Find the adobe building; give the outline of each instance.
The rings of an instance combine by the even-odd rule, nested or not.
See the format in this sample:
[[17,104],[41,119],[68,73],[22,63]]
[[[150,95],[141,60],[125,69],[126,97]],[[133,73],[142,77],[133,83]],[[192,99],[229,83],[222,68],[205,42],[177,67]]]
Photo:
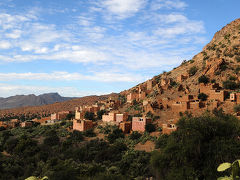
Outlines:
[[128,114],[129,113],[125,112],[122,114],[116,114],[116,122],[118,123],[123,122],[128,120]]
[[22,127],[31,127],[32,126],[32,122],[30,121],[27,121],[23,122],[19,125]]
[[82,131],[82,132],[92,128],[94,127],[93,122],[90,120],[78,120],[74,119],[73,122],[73,130]]
[[236,93],[234,92],[230,94],[230,101],[235,102],[237,103],[235,104],[240,104],[240,93]]
[[224,90],[210,90],[209,97],[210,100],[219,100],[220,102],[224,102],[225,101],[228,94],[228,92]]
[[71,113],[70,111],[62,111],[60,112],[59,112],[51,114],[51,120],[62,120],[66,119],[67,115]]
[[139,94],[135,92],[132,92],[128,94],[127,97],[127,103],[132,103],[133,101],[138,99],[139,98]]
[[111,112],[107,115],[102,115],[102,121],[105,122],[109,123],[110,122],[116,122],[116,114],[118,113],[112,112]]
[[132,126],[132,122],[128,121],[124,122],[121,122],[119,125],[119,127],[123,132],[124,133],[126,134],[131,132]]
[[162,133],[165,134],[171,134],[172,132],[177,130],[177,128],[175,124],[173,123],[168,123],[166,124],[162,124]]
[[153,88],[153,81],[152,80],[148,80],[147,83],[147,91],[151,91]]
[[178,101],[172,104],[172,111],[177,113],[182,112],[184,112],[188,110],[189,108],[190,110],[190,102],[184,102]]
[[181,75],[177,77],[176,80],[179,84],[180,83],[187,79],[188,77],[188,75]]
[[84,119],[85,112],[83,112],[81,107],[76,107],[75,110],[75,119],[80,120],[80,119]]
[[145,125],[151,123],[151,119],[146,117],[133,117],[132,120],[132,131],[145,132]]
[[211,90],[220,90],[221,89],[218,83],[212,83],[214,84],[210,83],[208,84],[200,83],[199,86],[199,93],[203,93],[209,95]]

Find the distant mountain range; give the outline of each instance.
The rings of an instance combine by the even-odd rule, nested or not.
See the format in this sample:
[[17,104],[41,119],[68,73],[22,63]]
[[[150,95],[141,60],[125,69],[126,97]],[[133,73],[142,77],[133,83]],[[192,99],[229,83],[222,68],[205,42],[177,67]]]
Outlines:
[[22,107],[29,106],[37,106],[51,104],[58,102],[61,102],[73,99],[74,98],[67,97],[63,97],[61,96],[57,93],[46,93],[48,94],[44,94],[37,96],[33,94],[27,95],[18,95],[5,98],[0,98],[0,109],[6,109]]

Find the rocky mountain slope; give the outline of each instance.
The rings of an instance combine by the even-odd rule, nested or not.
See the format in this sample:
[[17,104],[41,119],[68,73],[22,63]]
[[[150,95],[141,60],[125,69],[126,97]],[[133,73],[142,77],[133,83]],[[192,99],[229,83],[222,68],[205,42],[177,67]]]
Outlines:
[[[168,72],[163,73],[154,77],[153,78],[134,87],[128,90],[121,92],[121,95],[126,97],[130,94],[132,95],[144,92],[146,92],[146,98],[140,98],[134,103],[127,103],[119,109],[122,111],[127,111],[133,114],[146,114],[150,110],[155,115],[159,117],[159,122],[167,120],[179,118],[179,113],[174,110],[172,106],[174,104],[184,102],[183,98],[192,95],[194,100],[199,101],[198,97],[200,89],[199,77],[203,77],[207,80],[209,85],[211,84],[218,83],[222,91],[228,91],[224,102],[219,101],[217,106],[229,113],[233,113],[233,108],[237,102],[230,102],[229,95],[231,93],[240,91],[240,19],[236,19],[236,20],[227,25],[215,34],[211,42],[207,44],[199,54],[195,55],[192,59],[183,61],[181,65]],[[208,98],[209,101],[205,101],[205,108],[200,108],[194,111],[189,108],[189,111],[194,114],[202,113],[208,109],[208,105],[215,101],[215,99]],[[148,90],[148,85],[149,81],[152,87]],[[144,106],[149,106],[149,108],[144,108]]]
[[0,98],[0,109],[7,109],[20,107],[31,106],[37,106],[49,104],[52,104],[56,102],[61,102],[72,99],[73,98],[63,97],[61,96],[57,93],[47,93],[49,94],[44,94],[37,96],[33,94],[27,95],[19,95],[13,96],[6,98]]

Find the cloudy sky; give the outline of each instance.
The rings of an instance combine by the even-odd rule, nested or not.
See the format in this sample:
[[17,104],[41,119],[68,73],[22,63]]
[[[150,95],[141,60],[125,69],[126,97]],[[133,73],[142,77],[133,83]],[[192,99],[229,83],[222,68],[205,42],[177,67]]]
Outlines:
[[196,53],[200,52],[203,46],[210,41],[215,32],[231,21],[240,17],[239,9],[240,5],[240,0],[203,0],[199,1],[191,0],[0,0],[0,98],[20,94],[37,94],[52,92],[58,92],[64,96],[79,96],[117,92],[131,87],[153,76],[172,69],[177,66],[185,59],[191,59]]

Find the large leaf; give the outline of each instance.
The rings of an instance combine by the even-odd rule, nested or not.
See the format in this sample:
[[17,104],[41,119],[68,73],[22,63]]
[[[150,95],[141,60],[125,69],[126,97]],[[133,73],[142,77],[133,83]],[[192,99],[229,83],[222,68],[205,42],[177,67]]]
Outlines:
[[225,170],[230,168],[231,167],[231,163],[223,163],[219,165],[217,169],[218,173],[219,172],[225,171]]
[[230,177],[224,176],[226,177],[221,177],[216,180],[234,180]]
[[32,177],[28,177],[27,179],[24,180],[38,180],[38,178],[34,176],[30,176]]

